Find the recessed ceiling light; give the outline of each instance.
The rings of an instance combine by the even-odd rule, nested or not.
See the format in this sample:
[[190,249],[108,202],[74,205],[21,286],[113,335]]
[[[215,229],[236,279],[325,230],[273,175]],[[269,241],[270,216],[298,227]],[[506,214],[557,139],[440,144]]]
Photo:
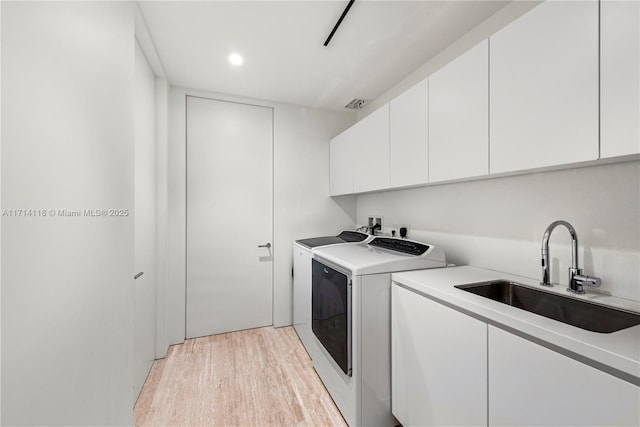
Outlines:
[[243,57],[236,53],[234,53],[229,56],[229,62],[233,65],[238,66],[242,64],[244,60],[243,61]]

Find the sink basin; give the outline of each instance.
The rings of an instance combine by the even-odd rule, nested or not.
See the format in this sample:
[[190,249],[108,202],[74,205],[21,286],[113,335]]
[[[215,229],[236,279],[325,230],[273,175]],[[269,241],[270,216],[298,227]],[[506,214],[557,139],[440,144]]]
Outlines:
[[513,282],[504,280],[496,280],[487,282],[459,285],[455,286],[456,288],[549,318],[587,330],[600,333],[611,333],[640,324],[640,314],[604,306],[523,286]]

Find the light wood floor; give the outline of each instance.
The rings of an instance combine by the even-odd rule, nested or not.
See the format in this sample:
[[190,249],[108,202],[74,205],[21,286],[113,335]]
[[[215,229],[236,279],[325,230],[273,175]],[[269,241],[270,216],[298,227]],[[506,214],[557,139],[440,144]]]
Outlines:
[[166,358],[155,362],[135,406],[134,415],[136,426],[323,426],[346,426],[345,422],[313,368],[312,363],[292,327],[280,328],[267,327],[188,340],[183,344],[170,347]]

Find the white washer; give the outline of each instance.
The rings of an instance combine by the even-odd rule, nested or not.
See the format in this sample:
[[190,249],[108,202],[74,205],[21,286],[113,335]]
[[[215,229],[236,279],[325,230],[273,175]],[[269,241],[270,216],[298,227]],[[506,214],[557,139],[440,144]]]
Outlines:
[[311,267],[313,251],[320,248],[338,244],[369,242],[374,236],[356,231],[344,230],[336,236],[326,236],[303,239],[294,241],[293,246],[293,321],[294,327],[303,345],[312,359],[315,357],[316,350],[311,327]]
[[321,247],[313,251],[312,272],[312,331],[317,354],[313,359],[313,365],[349,426],[394,426],[399,424],[391,412],[391,272],[447,267],[443,249],[415,241],[383,237],[377,237],[366,243]]

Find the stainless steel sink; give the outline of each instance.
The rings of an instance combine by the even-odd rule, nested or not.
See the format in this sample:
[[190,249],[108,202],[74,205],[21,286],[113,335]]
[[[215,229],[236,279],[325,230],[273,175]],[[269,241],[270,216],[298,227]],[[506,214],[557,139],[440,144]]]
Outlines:
[[496,280],[487,282],[459,285],[455,287],[484,297],[580,328],[599,333],[611,333],[640,324],[640,314],[612,308],[523,286],[513,282],[504,280]]

